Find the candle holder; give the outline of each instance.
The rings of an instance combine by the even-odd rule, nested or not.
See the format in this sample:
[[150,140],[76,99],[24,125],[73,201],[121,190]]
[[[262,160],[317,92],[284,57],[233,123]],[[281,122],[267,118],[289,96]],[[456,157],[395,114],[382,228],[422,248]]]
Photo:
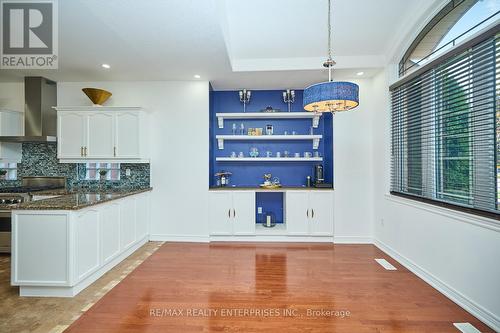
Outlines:
[[250,101],[251,95],[251,91],[246,89],[242,89],[244,90],[240,90],[239,93],[240,102],[243,103],[243,112],[246,112],[246,103],[247,105]]
[[293,90],[287,89],[287,90],[283,92],[283,101],[288,104],[288,112],[291,112],[291,104],[294,103],[295,99],[295,91]]

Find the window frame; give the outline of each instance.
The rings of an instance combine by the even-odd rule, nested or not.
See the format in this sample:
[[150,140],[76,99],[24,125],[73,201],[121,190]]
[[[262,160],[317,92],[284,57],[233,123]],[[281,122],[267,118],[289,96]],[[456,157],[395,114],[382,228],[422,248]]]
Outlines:
[[[121,180],[121,164],[113,162],[91,162],[85,163],[83,165],[85,169],[85,176],[80,180],[87,181],[100,181],[113,182]],[[100,170],[107,170],[106,179],[101,179]],[[117,172],[118,177],[115,179],[111,179],[112,170]],[[97,178],[90,178],[90,171],[95,171]],[[97,167],[89,167],[90,164],[95,164]],[[119,166],[113,167],[111,166],[116,164]],[[104,163],[106,166],[102,166]]]
[[[17,181],[18,179],[18,163],[14,162],[1,162],[0,165],[0,170],[5,170],[7,171],[6,175],[2,176],[1,176],[0,180],[5,181]],[[14,177],[10,178],[8,178],[9,173],[11,173],[15,175]],[[10,165],[12,164],[16,165],[13,167]],[[8,166],[3,166],[3,165],[7,165]]]
[[[447,60],[465,51],[490,38],[500,35],[500,23],[490,27],[479,33],[468,38],[445,53],[441,54],[424,65],[409,73],[396,82],[390,85],[389,90],[391,91],[419,76],[425,72],[436,67]],[[477,208],[464,206],[440,200],[435,194],[433,198],[419,196],[408,193],[404,193],[397,191],[393,191],[391,187],[389,191],[390,195],[449,209],[465,213],[500,221],[500,211],[489,211]],[[394,154],[405,154],[400,150],[405,148],[399,147],[400,151],[396,153],[394,148],[391,148],[392,153],[391,160],[391,185],[393,182],[392,178],[395,171],[400,174],[399,182],[408,182],[407,168],[405,167],[404,162],[394,161]],[[496,110],[495,114],[500,114],[500,105],[498,105],[499,98],[498,94],[495,102]],[[497,158],[497,193],[500,185],[498,176],[500,173],[498,163],[500,162]],[[500,194],[497,194],[496,208],[500,207]],[[500,65],[496,69],[497,72],[496,77],[500,77]],[[497,151],[500,151],[500,142],[496,141]],[[497,92],[500,85],[497,79],[496,88]],[[498,128],[496,128],[496,136],[500,136]],[[406,103],[406,99],[402,98],[403,103]],[[405,117],[400,112],[399,117]],[[500,120],[497,119],[497,124],[500,124]],[[394,132],[391,136],[394,140]],[[398,135],[402,135],[401,130]],[[436,173],[435,177],[439,177]],[[437,195],[437,187],[435,192]]]

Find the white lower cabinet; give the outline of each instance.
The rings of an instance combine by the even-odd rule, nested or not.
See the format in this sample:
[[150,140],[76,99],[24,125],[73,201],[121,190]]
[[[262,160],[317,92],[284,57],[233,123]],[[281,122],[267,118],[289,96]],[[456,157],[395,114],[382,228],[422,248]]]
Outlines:
[[209,200],[210,210],[209,214],[210,234],[216,236],[245,235],[255,235],[255,192],[233,191],[215,191],[210,193]]
[[309,231],[310,235],[315,236],[333,236],[334,228],[334,213],[333,209],[334,201],[333,192],[329,191],[321,192],[323,191],[318,191],[314,192],[309,192],[309,204],[311,208],[309,223]]
[[[334,201],[333,191],[323,190],[284,190],[284,217],[285,221],[284,228],[259,228],[258,237],[275,236],[283,236],[284,241],[287,236],[322,237],[330,242],[333,235],[334,225],[333,205]],[[209,192],[209,218],[210,236],[256,236],[256,209],[255,205],[256,191],[221,190],[217,190]],[[301,239],[297,237],[293,239]]]
[[100,232],[99,227],[100,220],[99,211],[96,209],[88,209],[77,215],[75,221],[76,228],[75,239],[75,252],[76,256],[75,260],[76,264],[76,276],[77,280],[83,279],[97,269],[100,264],[100,247],[99,236]]
[[49,210],[30,211],[26,210],[12,210],[12,228],[13,232],[12,253],[12,269],[11,284],[20,286],[20,296],[39,296],[70,297],[74,296],[132,253],[148,240],[149,220],[149,193],[145,192],[73,211]]
[[333,195],[333,191],[288,191],[285,195],[285,212],[287,228],[288,235],[307,236],[333,236],[333,206],[334,200]]
[[120,203],[112,203],[104,207],[102,212],[101,229],[101,252],[102,262],[105,264],[109,262],[120,253],[120,232],[116,232],[120,229]]
[[126,249],[134,243],[136,234],[135,228],[136,218],[136,212],[135,199],[132,197],[128,197],[123,200],[120,206],[120,223],[121,245],[121,249],[124,250]]

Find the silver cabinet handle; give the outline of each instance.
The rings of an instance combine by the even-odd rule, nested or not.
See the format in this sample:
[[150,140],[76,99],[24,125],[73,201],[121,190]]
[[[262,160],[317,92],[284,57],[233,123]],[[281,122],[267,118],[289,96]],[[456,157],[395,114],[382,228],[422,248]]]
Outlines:
[[84,147],[84,156],[87,156],[87,147]]
[[114,157],[116,157],[116,145],[114,148]]
[[314,218],[314,209],[310,209],[312,210],[312,218]]
[[309,219],[309,209],[307,209],[306,214],[306,215]]
[[228,217],[230,218],[231,217],[230,214],[231,209],[228,209]]
[[237,217],[236,216],[235,210],[233,207],[233,218]]
[[83,158],[83,147],[82,145],[81,149],[80,153],[81,151],[81,155]]

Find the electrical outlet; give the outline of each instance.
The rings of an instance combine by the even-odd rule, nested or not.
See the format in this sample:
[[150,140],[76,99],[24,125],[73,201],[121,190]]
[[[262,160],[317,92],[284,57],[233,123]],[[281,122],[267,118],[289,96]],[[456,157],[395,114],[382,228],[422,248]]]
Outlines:
[[131,174],[131,170],[127,168],[125,171],[125,175],[128,176],[132,175]]
[[262,207],[258,207],[257,210],[258,214],[262,214]]

